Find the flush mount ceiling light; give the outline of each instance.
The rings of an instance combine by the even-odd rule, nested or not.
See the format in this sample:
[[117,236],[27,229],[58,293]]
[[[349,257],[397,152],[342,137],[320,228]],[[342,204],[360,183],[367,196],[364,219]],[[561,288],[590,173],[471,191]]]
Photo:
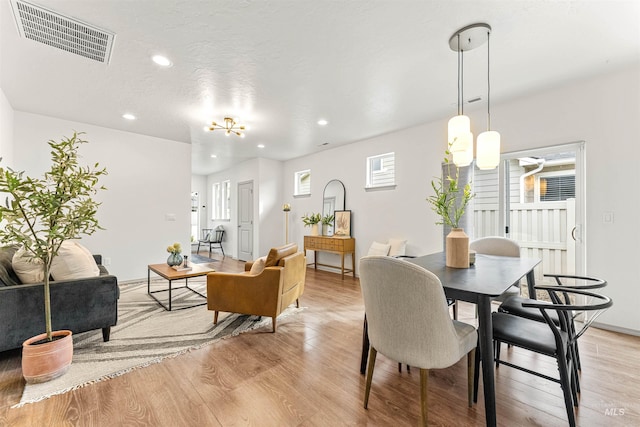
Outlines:
[[245,130],[245,126],[237,125],[237,120],[229,117],[225,117],[223,125],[213,122],[211,124],[207,129],[209,131],[213,131],[217,129],[225,130],[225,135],[227,136],[233,133],[240,137],[244,137],[243,131]]
[[167,57],[160,55],[156,55],[152,57],[153,62],[154,62],[158,65],[164,67],[168,67],[172,65],[172,63]]
[[133,114],[127,113],[126,113],[122,115],[123,118],[127,120],[135,120],[136,118]]
[[321,126],[324,126],[328,124],[328,121],[325,119],[322,119],[318,120],[317,124]]
[[490,114],[489,39],[492,27],[485,23],[477,23],[465,27],[457,31],[449,40],[449,47],[458,53],[458,115],[450,119],[448,125],[448,141],[454,162],[458,167],[468,166],[473,160],[473,134],[470,130],[470,119],[464,115],[463,107],[464,103],[464,52],[471,50],[487,42],[487,131],[479,134],[477,144],[477,166],[481,169],[493,169],[499,164],[500,148],[500,133],[490,130]]

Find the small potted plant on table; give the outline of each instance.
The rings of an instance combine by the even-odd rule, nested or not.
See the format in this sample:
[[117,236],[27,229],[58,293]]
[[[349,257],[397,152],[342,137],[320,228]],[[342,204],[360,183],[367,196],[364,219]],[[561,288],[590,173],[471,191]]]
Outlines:
[[311,231],[310,235],[315,236],[319,235],[318,230],[318,225],[321,221],[322,218],[320,213],[312,213],[310,214],[305,214],[302,218],[304,226],[309,226],[311,227]]
[[[459,227],[459,223],[469,202],[476,195],[471,192],[471,183],[467,183],[461,188],[459,184],[460,176],[459,167],[451,162],[450,158],[451,152],[447,148],[444,160],[447,172],[445,177],[438,177],[430,182],[435,193],[427,199],[433,210],[441,217],[441,221],[436,222],[437,225],[446,225],[451,227],[451,232],[447,235],[445,244],[446,262],[447,267],[464,268],[469,268],[469,239],[463,229]],[[456,168],[452,176],[451,167]]]

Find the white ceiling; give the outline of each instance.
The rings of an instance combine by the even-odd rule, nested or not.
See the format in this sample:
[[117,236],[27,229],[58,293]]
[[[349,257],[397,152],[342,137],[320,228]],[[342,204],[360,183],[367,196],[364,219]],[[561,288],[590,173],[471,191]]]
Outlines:
[[[180,1],[156,0],[35,0],[31,2],[117,34],[110,63],[106,65],[19,37],[9,0],[0,3],[0,86],[14,109],[184,142],[193,144],[193,173],[209,174],[250,158],[259,157],[284,160],[438,119],[456,114],[457,56],[448,46],[448,39],[457,29],[478,21],[492,25],[491,44],[492,103],[565,83],[571,80],[614,70],[640,60],[640,1],[453,1],[357,0],[345,1],[299,0],[262,1],[234,0]],[[465,98],[484,97],[474,108],[486,108],[486,45],[465,54]],[[250,127],[243,139],[217,132],[205,133],[202,127],[212,120],[220,121],[229,114]],[[169,57],[174,65],[163,70],[149,59],[159,53]],[[137,115],[136,121],[126,121],[120,116],[127,111]],[[323,128],[316,124],[321,117],[331,122]]]

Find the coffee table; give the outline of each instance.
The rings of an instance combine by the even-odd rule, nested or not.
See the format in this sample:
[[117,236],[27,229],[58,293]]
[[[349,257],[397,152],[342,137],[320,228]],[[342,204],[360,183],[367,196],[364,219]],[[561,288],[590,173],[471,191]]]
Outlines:
[[[148,265],[148,295],[157,301],[166,311],[172,311],[172,290],[185,288],[205,299],[204,302],[188,306],[181,306],[175,310],[190,308],[206,304],[206,296],[188,286],[188,279],[195,277],[204,276],[216,270],[199,264],[191,264],[191,270],[186,270],[180,271],[176,270],[165,263],[163,264],[154,264]],[[167,280],[169,284],[168,289],[163,289],[151,291],[150,286],[150,275],[152,271]],[[168,306],[158,299],[154,294],[168,291]],[[175,287],[171,286],[174,280],[185,280],[185,286]]]

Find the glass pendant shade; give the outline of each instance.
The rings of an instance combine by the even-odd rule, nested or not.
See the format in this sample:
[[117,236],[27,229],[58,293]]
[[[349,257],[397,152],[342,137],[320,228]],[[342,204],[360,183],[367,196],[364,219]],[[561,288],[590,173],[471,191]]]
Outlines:
[[477,142],[476,164],[479,169],[484,170],[493,169],[498,166],[500,159],[500,134],[496,131],[486,131],[478,135]]
[[473,132],[467,132],[460,135],[457,140],[455,145],[459,143],[466,148],[464,150],[452,151],[452,155],[453,161],[456,166],[461,167],[469,166],[473,160]]
[[460,136],[470,132],[470,120],[468,116],[462,115],[458,115],[451,118],[448,123],[448,141],[450,145],[450,151],[454,152],[461,151],[465,151],[468,147],[468,141],[464,138],[460,138]]

